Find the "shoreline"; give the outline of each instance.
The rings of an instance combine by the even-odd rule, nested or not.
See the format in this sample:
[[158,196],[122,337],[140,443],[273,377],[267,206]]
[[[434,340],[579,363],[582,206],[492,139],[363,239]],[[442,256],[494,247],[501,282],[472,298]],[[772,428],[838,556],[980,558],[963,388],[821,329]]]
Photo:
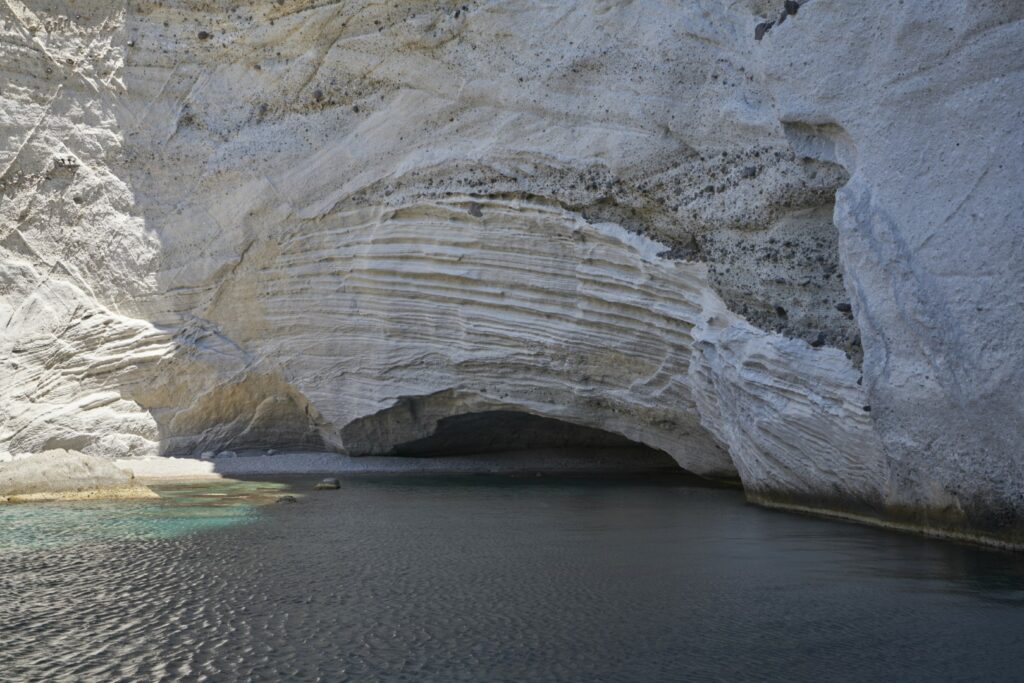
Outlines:
[[[354,456],[325,452],[294,452],[269,455],[246,455],[208,460],[162,456],[153,456],[116,460],[116,466],[132,472],[137,482],[143,485],[180,482],[185,483],[251,476],[275,476],[381,474],[419,475],[531,475],[554,476],[570,474],[605,475],[656,474],[689,476],[708,485],[743,489],[736,483],[698,477],[682,470],[655,466],[639,457],[634,463],[624,462],[618,449],[609,449],[604,458],[584,449],[551,449],[528,452],[505,452],[466,456],[411,457],[407,456]],[[830,508],[786,502],[744,492],[748,502],[760,507],[820,518],[856,523],[897,532],[966,544],[998,551],[1024,552],[1024,545],[996,537],[921,525]]]
[[57,491],[39,490],[0,496],[2,504],[52,501],[115,500],[159,498],[149,485],[211,482],[249,477],[287,477],[325,475],[414,475],[437,476],[466,475],[502,475],[533,477],[569,475],[607,476],[652,475],[684,477],[708,486],[739,489],[749,503],[763,508],[866,525],[898,532],[962,543],[994,550],[1021,552],[1024,546],[1015,539],[951,528],[923,525],[899,519],[888,519],[838,508],[774,499],[769,495],[746,491],[736,482],[703,478],[659,460],[637,454],[635,449],[610,449],[598,450],[579,448],[500,452],[465,456],[351,456],[332,452],[302,451],[272,454],[253,452],[210,459],[163,456],[144,456],[107,461],[115,467],[121,477],[130,477],[129,482]]
[[938,527],[932,527],[896,519],[890,519],[831,508],[817,507],[773,500],[759,496],[747,496],[748,503],[767,509],[819,518],[856,524],[932,539],[963,544],[995,551],[1014,553],[1024,552],[1024,544],[995,536]]
[[9,504],[44,502],[97,500],[138,500],[160,498],[159,494],[151,490],[144,484],[129,486],[104,487],[71,491],[41,492],[18,494],[7,496],[0,496],[0,503]]
[[622,458],[628,450],[610,449],[606,452],[583,449],[548,449],[525,452],[504,452],[465,456],[412,457],[406,456],[350,456],[336,453],[304,451],[269,455],[247,455],[209,460],[163,456],[152,456],[114,460],[116,467],[130,471],[139,482],[156,482],[208,480],[236,476],[326,474],[552,474],[591,473],[626,474],[653,473],[681,473],[685,471],[640,457],[630,460]]

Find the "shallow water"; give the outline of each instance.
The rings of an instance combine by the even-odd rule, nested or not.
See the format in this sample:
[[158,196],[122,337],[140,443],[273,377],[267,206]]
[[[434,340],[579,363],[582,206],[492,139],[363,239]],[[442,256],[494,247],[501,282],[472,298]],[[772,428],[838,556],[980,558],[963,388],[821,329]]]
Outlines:
[[0,679],[5,681],[272,680],[540,681],[823,680],[1011,680],[1019,678],[1024,641],[1024,561],[1022,557],[748,506],[736,490],[699,487],[671,478],[390,477],[344,479],[340,491],[311,492],[312,479],[291,480],[292,489],[310,493],[291,505],[256,505],[251,486],[162,489],[163,501],[43,504],[0,508]]
[[286,486],[272,482],[247,482],[225,480],[199,484],[172,484],[152,487],[160,493],[161,499],[73,501],[0,505],[0,557],[5,558],[10,554],[53,548],[60,546],[119,541],[170,538],[197,531],[247,522],[255,515],[257,505],[276,498]]

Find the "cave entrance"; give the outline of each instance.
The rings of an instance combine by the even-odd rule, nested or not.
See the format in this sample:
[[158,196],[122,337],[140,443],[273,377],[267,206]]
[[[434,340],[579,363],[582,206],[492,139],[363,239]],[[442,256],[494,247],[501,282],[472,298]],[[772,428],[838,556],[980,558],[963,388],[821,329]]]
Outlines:
[[423,458],[445,458],[474,460],[504,469],[538,471],[675,472],[683,473],[677,462],[666,453],[607,431],[517,411],[494,410],[461,414],[440,419],[431,435],[395,445],[388,455]]

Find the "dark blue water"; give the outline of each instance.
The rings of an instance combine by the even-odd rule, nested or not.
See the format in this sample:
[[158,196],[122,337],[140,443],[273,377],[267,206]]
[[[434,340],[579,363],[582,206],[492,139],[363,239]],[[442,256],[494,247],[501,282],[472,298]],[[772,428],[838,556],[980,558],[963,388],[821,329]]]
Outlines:
[[[1024,674],[1024,562],[1021,557],[748,506],[738,491],[690,486],[684,480],[637,478],[363,478],[344,479],[340,491],[310,492],[296,504],[259,506],[239,496],[199,497],[195,491],[165,490],[165,502],[9,506],[0,510],[0,681],[302,680],[345,681],[875,681],[1020,680]],[[33,524],[51,540],[25,541]],[[313,481],[293,480],[292,489],[307,492]]]

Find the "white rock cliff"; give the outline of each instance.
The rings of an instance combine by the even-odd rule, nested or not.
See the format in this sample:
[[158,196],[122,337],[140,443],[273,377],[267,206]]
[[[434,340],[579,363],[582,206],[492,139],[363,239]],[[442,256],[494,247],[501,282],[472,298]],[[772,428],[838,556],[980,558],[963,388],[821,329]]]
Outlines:
[[780,22],[781,3],[761,1],[371,2],[131,3],[1,0],[0,31],[0,456],[62,448],[113,458],[267,447],[377,454],[430,435],[444,418],[489,411],[516,411],[610,432],[667,452],[688,470],[708,476],[739,477],[750,499],[1007,545],[1024,544],[1024,343],[1024,5],[988,0],[962,7],[932,0],[903,4],[809,0]]

